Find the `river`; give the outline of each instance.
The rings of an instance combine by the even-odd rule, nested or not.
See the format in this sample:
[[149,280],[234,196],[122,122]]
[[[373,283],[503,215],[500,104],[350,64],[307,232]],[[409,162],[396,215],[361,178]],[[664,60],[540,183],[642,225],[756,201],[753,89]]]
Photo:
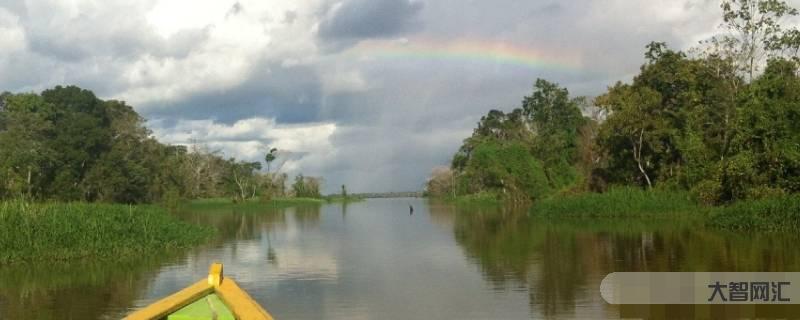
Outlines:
[[[467,208],[420,199],[372,199],[362,202],[244,212],[229,209],[212,212],[182,212],[182,219],[215,227],[219,236],[209,244],[184,252],[110,262],[81,262],[18,266],[0,266],[0,319],[116,319],[205,277],[212,262],[223,262],[225,275],[233,278],[277,319],[463,319],[616,318],[641,313],[652,316],[653,309],[628,311],[605,303],[598,294],[599,282],[612,271],[800,271],[800,249],[797,235],[779,234],[754,235],[706,230],[693,219],[623,220],[544,220],[521,209],[487,207]],[[416,209],[409,214],[409,204]]]

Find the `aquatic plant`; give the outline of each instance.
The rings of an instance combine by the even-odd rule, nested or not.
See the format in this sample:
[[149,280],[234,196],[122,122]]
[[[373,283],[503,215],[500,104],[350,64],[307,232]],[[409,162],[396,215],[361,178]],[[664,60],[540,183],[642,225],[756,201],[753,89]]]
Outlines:
[[618,217],[641,216],[705,213],[707,209],[697,205],[692,199],[688,192],[682,191],[647,190],[634,187],[623,187],[619,188],[613,188],[603,193],[585,193],[573,195],[558,195],[535,202],[531,209],[532,214],[544,216],[571,216],[594,217]]
[[715,208],[710,215],[708,223],[709,226],[723,229],[744,230],[781,231],[789,231],[800,230],[800,196],[796,195],[791,195],[764,199],[760,200],[738,202],[728,206]]
[[213,235],[213,230],[184,222],[156,206],[137,206],[113,204],[67,203],[31,203],[20,201],[0,202],[0,263],[37,260],[62,260],[82,258],[100,259],[115,258],[167,249],[190,247],[204,242]]

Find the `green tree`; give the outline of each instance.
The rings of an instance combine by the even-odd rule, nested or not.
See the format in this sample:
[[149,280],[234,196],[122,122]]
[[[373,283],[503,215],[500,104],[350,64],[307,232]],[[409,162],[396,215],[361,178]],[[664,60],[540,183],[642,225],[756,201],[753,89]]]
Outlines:
[[578,100],[570,99],[567,89],[542,79],[537,79],[534,88],[533,94],[524,98],[522,110],[535,134],[532,149],[535,156],[543,162],[550,186],[554,188],[560,188],[574,183],[577,175],[574,165],[577,161],[578,139],[578,131],[585,121],[578,106]]
[[765,71],[750,87],[738,117],[739,127],[733,146],[735,155],[731,160],[722,162],[720,170],[721,196],[723,201],[745,198],[756,198],[765,192],[765,188],[780,189],[775,191],[779,193],[800,191],[800,123],[800,79],[797,75],[797,66],[796,62],[780,59],[770,61]]
[[235,197],[240,201],[243,201],[251,197],[255,197],[257,193],[258,183],[257,171],[261,169],[261,162],[250,162],[238,161],[232,158],[228,160],[227,165],[229,169],[229,173],[227,179]]
[[669,129],[665,120],[658,116],[661,98],[658,92],[649,88],[627,85],[618,83],[606,94],[597,98],[596,103],[607,110],[610,114],[600,131],[599,142],[608,156],[609,165],[617,179],[633,183],[640,181],[650,188],[653,184],[653,176],[659,153],[663,150],[662,139]]
[[714,37],[711,41],[717,48],[725,48],[722,54],[732,57],[738,68],[748,76],[748,80],[752,81],[759,66],[769,57],[774,57],[780,49],[791,48],[797,48],[797,29],[782,30],[781,20],[786,17],[796,16],[799,12],[784,1],[776,0],[726,0],[721,3],[724,22],[722,26],[728,31],[726,35]]
[[64,87],[58,86],[54,88],[43,91],[41,95],[47,103],[54,105],[53,124],[57,129],[53,138],[48,140],[48,144],[59,156],[53,171],[52,181],[48,185],[46,193],[62,200],[94,200],[96,195],[90,186],[85,183],[86,175],[100,158],[100,155],[108,151],[111,144],[112,131],[110,127],[110,120],[105,111],[104,104],[90,91],[73,86]]
[[458,177],[458,188],[460,194],[474,194],[484,192],[497,193],[509,200],[520,201],[526,201],[542,197],[548,194],[550,189],[543,167],[542,162],[533,156],[526,145],[518,143],[501,144],[492,140],[487,140],[477,145],[467,163],[466,168]]
[[295,177],[295,181],[292,186],[293,191],[296,197],[319,198],[321,197],[320,189],[321,183],[321,179],[313,177],[309,177],[299,174]]
[[277,148],[271,148],[267,154],[265,156],[265,161],[267,165],[267,171],[269,174],[271,164],[277,157]]
[[25,196],[31,198],[39,198],[56,161],[56,153],[47,142],[54,134],[55,128],[49,117],[54,111],[52,105],[44,101],[40,96],[33,94],[21,94],[17,95],[5,94],[3,98],[3,107],[0,111],[0,179],[5,182],[0,187],[0,196]]

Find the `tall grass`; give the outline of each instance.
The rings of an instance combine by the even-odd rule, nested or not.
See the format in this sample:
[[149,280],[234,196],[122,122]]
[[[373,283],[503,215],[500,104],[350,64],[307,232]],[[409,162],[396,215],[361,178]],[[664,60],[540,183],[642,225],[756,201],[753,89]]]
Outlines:
[[626,217],[705,213],[707,210],[698,206],[687,192],[671,191],[650,191],[637,188],[623,187],[625,188],[614,188],[604,193],[587,193],[572,195],[559,195],[537,201],[533,204],[531,211],[534,215],[557,217]]
[[455,196],[431,197],[432,200],[441,201],[460,206],[496,206],[504,204],[502,197],[496,193],[492,192],[485,191],[473,194]]
[[781,197],[750,201],[738,202],[726,207],[720,207],[713,209],[708,222],[709,226],[723,229],[740,230],[783,231],[795,231],[800,230],[800,195],[790,195]]
[[235,202],[230,199],[224,198],[208,198],[206,199],[199,199],[193,200],[186,206],[182,208],[183,211],[196,212],[228,212],[232,211],[243,212],[264,212],[273,209],[301,206],[318,206],[326,203],[326,200],[314,198],[274,198],[266,201],[259,199],[251,199],[241,202]]
[[201,243],[208,239],[213,233],[212,229],[186,223],[154,206],[137,206],[102,204],[72,203],[29,203],[18,201],[0,202],[0,263],[46,260],[65,260],[85,257],[94,259],[119,257],[167,249],[187,247]]
[[361,202],[367,200],[361,197],[353,196],[348,195],[347,197],[343,197],[340,195],[328,195],[330,196],[325,196],[321,199],[329,203],[341,203],[346,202],[344,203]]

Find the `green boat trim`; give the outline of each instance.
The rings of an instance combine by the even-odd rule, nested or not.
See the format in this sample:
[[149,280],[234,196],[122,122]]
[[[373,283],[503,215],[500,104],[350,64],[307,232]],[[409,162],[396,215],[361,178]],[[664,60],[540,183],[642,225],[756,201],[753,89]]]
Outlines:
[[213,293],[190,304],[171,314],[167,318],[167,320],[235,320],[236,318],[232,312],[219,297],[219,296]]

